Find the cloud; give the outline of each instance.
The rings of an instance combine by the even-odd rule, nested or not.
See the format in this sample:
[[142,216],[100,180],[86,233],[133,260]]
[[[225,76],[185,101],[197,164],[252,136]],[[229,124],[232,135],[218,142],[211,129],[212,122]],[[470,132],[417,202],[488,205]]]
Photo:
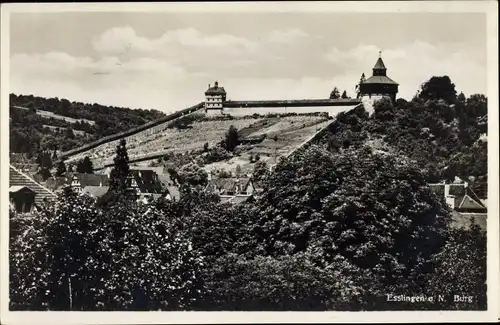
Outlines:
[[[406,98],[411,98],[416,92],[422,83],[434,76],[448,75],[456,85],[457,90],[463,90],[469,94],[486,91],[486,64],[485,59],[486,55],[482,49],[471,49],[461,44],[445,43],[434,45],[418,40],[394,47],[382,50],[382,56],[387,69],[387,75],[400,84],[399,95]],[[360,75],[363,71],[367,77],[371,76],[371,70],[376,60],[379,49],[374,45],[362,44],[343,52],[333,46],[323,57],[327,63],[336,68],[348,67],[351,72],[355,66],[359,71],[358,76],[353,76],[354,80],[358,80]]]
[[273,43],[294,43],[303,39],[309,36],[308,34],[300,29],[296,28],[292,29],[286,30],[275,30],[270,32],[267,36],[265,40],[268,42]]
[[212,35],[204,34],[194,28],[190,28],[167,31],[158,38],[150,39],[144,37],[138,36],[133,28],[127,26],[111,28],[92,40],[92,44],[95,50],[104,54],[114,54],[123,53],[130,46],[133,52],[138,52],[142,54],[164,53],[170,51],[176,51],[180,47],[188,48],[191,50],[214,50],[219,51],[224,50],[228,53],[233,53],[237,50],[246,50],[250,51],[256,48],[256,43],[243,37],[239,37],[228,34],[214,34]]
[[[213,34],[205,33],[193,28],[171,30],[154,39],[138,35],[133,28],[126,26],[108,29],[93,39],[90,44],[96,52],[91,56],[73,56],[63,52],[31,53],[13,54],[10,59],[11,69],[11,92],[66,98],[74,100],[135,108],[156,108],[167,112],[192,105],[203,100],[207,84],[217,79],[227,89],[229,99],[271,99],[326,98],[334,86],[354,97],[354,87],[363,71],[369,77],[378,55],[379,48],[374,44],[362,44],[346,49],[325,45],[325,41],[335,43],[331,38],[312,37],[298,28],[274,30],[250,38],[225,33]],[[420,40],[383,49],[383,58],[388,70],[388,75],[400,84],[400,96],[410,98],[414,95],[421,83],[436,75],[448,75],[460,90],[468,94],[486,91],[486,76],[485,49],[470,48],[461,44],[442,43],[432,44]]]

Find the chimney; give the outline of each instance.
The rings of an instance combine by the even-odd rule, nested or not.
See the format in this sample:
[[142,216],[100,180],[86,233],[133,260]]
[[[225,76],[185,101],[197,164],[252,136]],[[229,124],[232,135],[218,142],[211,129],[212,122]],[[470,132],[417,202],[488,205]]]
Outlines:
[[218,82],[216,80],[215,82],[215,88],[219,87],[218,86]]
[[455,209],[455,196],[450,195],[450,186],[449,184],[445,184],[445,192],[444,194],[446,203],[452,208],[450,209]]
[[212,87],[210,86],[212,85],[208,84],[208,88]]

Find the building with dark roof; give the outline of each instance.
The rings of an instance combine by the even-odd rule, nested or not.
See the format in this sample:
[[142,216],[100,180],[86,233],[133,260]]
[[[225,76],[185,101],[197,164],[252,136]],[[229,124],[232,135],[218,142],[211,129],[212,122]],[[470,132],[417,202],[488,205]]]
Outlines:
[[373,96],[380,97],[386,96],[390,98],[395,102],[399,84],[387,76],[387,69],[380,55],[373,69],[373,73],[371,77],[360,83],[359,90],[361,97],[366,96],[370,98]]
[[45,202],[56,199],[56,194],[34,180],[29,176],[11,165],[9,172],[9,195],[11,206],[18,212],[30,212],[33,208],[41,205]]
[[142,170],[137,169],[133,170],[130,170],[129,179],[129,188],[133,189],[139,194],[162,194],[165,192],[165,188],[159,179],[158,175],[155,171],[151,170]]
[[205,103],[205,111],[207,115],[218,115],[222,114],[223,106],[224,101],[225,103],[226,97],[226,92],[224,87],[219,87],[217,80],[212,88],[209,84],[209,88],[205,93],[206,98]]
[[45,182],[45,186],[50,189],[54,191],[59,191],[65,186],[70,186],[75,192],[79,192],[86,187],[90,186],[95,187],[101,187],[109,185],[109,179],[108,175],[102,174],[77,173],[75,172],[68,172],[63,175],[65,176],[54,177],[48,178]]

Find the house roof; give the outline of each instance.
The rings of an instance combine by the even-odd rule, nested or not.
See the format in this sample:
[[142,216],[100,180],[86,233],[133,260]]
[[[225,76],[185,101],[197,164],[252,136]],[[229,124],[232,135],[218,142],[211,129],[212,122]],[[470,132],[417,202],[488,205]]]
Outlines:
[[468,193],[464,195],[455,199],[457,209],[470,210],[486,210],[486,208],[479,199],[475,199],[471,197],[470,193]]
[[387,70],[383,61],[381,57],[380,56],[376,62],[375,67],[374,65],[373,70]]
[[35,181],[30,177],[22,172],[16,169],[14,166],[10,165],[9,176],[9,186],[11,187],[18,186],[27,187],[36,193],[35,200],[36,205],[42,204],[44,200],[53,200],[58,196],[53,192]]
[[142,193],[162,194],[164,191],[162,184],[160,181],[156,172],[152,170],[141,169],[141,170],[136,169],[134,170],[130,170],[131,175],[133,176],[139,188]]
[[388,77],[386,76],[371,76],[362,83],[363,84],[388,84],[399,85],[399,84]]
[[214,86],[209,88],[205,93],[205,95],[226,95],[226,92],[224,88],[218,86],[218,82],[216,82]]
[[52,190],[56,190],[66,184],[66,177],[51,177],[46,180],[45,185],[48,188]]
[[88,186],[108,186],[109,184],[109,179],[107,175],[103,174],[96,174],[80,173],[70,172],[65,174],[66,178],[66,184],[70,184],[73,178],[73,177],[77,177],[78,181],[79,181],[82,188]]
[[[454,201],[455,209],[465,209],[482,210],[486,211],[487,209],[481,200],[473,190],[463,184],[448,184],[449,188],[449,195],[454,197]],[[445,191],[445,184],[431,184],[430,186],[434,193],[440,196],[444,197]]]
[[168,174],[158,174],[158,180],[166,187],[167,187],[172,184],[173,184],[173,181],[170,175]]
[[34,191],[29,188],[30,187],[19,185],[15,185],[17,186],[12,186],[9,188],[9,192],[12,193],[20,192],[21,190],[26,189],[34,193]]
[[246,188],[250,182],[250,178],[216,178],[211,180],[210,180],[208,184],[206,189],[210,191],[218,192],[222,193],[235,192],[237,187],[235,186],[240,185],[242,189]]
[[108,192],[109,186],[87,186],[82,189],[82,193],[85,194],[98,198],[101,197]]
[[180,193],[178,188],[174,186],[168,186],[167,189],[166,193],[171,195],[169,196],[173,199],[178,200],[180,199]]

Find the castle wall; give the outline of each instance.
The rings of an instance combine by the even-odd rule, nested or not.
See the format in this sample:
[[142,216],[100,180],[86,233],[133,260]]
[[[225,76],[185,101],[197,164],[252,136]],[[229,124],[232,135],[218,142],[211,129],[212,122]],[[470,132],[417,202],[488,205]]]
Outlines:
[[384,98],[392,99],[391,98],[389,95],[363,95],[361,98],[362,105],[363,105],[365,109],[369,114],[370,116],[374,111],[374,106],[375,102]]
[[328,113],[329,116],[334,117],[339,113],[349,111],[355,108],[358,105],[347,105],[345,106],[322,106],[284,107],[224,107],[223,113],[231,115],[236,117],[239,116],[246,116],[254,114],[266,115],[267,114],[279,114],[296,113],[298,114],[323,112]]

